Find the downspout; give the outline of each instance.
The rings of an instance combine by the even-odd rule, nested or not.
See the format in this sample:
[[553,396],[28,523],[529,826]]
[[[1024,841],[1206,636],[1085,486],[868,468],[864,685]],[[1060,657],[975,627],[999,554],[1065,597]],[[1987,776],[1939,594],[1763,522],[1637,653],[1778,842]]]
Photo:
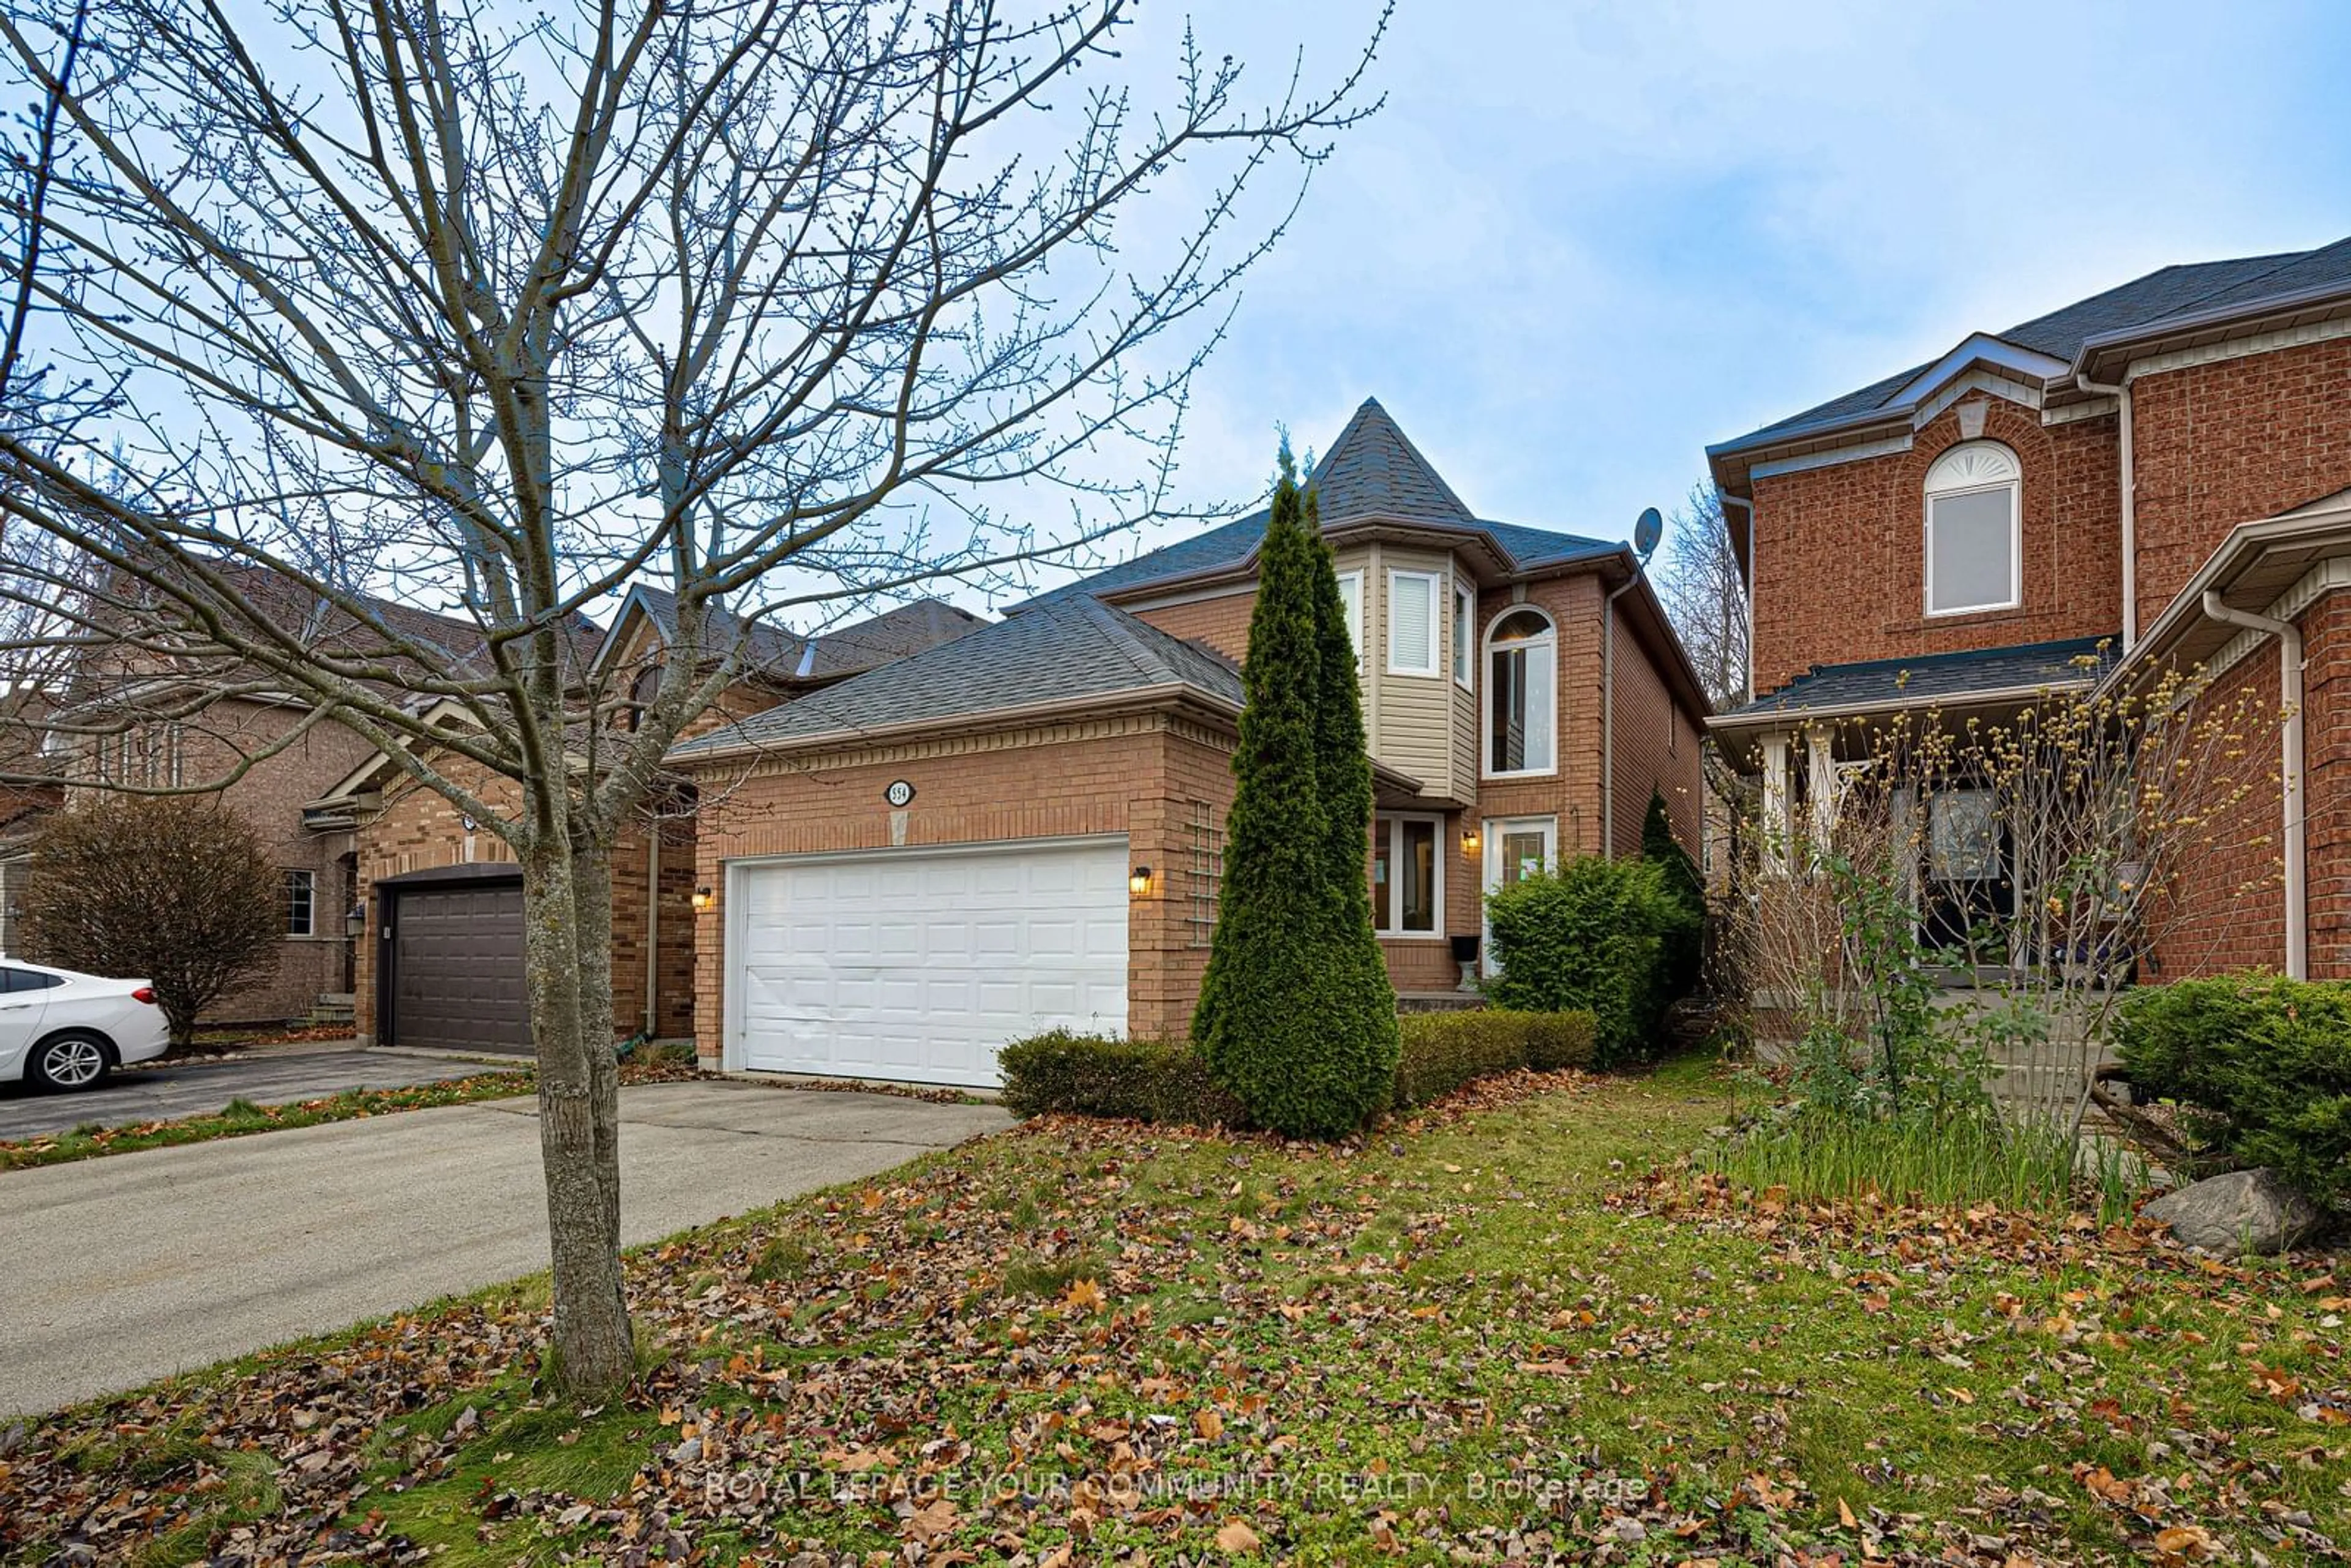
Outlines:
[[1615,859],[1614,840],[1613,739],[1614,680],[1613,664],[1614,607],[1616,600],[1641,581],[1643,565],[1636,559],[1633,573],[1625,583],[1608,592],[1604,602],[1602,808],[1604,855],[1610,860]]
[[1744,700],[1750,703],[1754,700],[1755,547],[1754,504],[1752,500],[1730,495],[1718,488],[1717,493],[1722,504],[1740,507],[1745,515],[1746,553],[1746,578],[1743,595],[1745,622]]
[[643,1032],[647,1040],[655,1038],[658,1019],[657,1002],[659,956],[659,899],[661,832],[657,815],[648,823],[646,921],[647,925]]
[[2284,852],[2286,976],[2293,980],[2308,978],[2305,843],[2305,813],[2303,803],[2305,758],[2303,712],[2304,654],[2303,636],[2292,622],[2234,609],[2223,603],[2218,591],[2207,589],[2201,598],[2205,616],[2222,623],[2278,637],[2281,664],[2281,705],[2285,713],[2283,741],[2282,782]]
[[2127,371],[2120,382],[2111,385],[2094,382],[2085,371],[2075,374],[2075,386],[2085,392],[2116,397],[2119,406],[2119,478],[2122,591],[2122,652],[2127,655],[2137,641],[2134,431],[2133,403]]

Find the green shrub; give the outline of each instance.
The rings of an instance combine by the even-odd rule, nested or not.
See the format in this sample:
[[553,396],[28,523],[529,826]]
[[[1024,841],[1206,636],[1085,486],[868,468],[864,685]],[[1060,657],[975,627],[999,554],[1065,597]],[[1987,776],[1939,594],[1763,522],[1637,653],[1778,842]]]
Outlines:
[[1703,882],[1694,859],[1676,837],[1663,793],[1654,787],[1642,829],[1642,857],[1658,866],[1665,891],[1682,908],[1684,918],[1663,936],[1663,983],[1667,1001],[1697,991],[1703,964],[1708,910]]
[[1190,1044],[1083,1034],[1059,1030],[1007,1044],[998,1051],[1002,1103],[1019,1116],[1061,1113],[1166,1124],[1248,1126],[1247,1109],[1216,1082],[1197,1051]]
[[1401,1053],[1395,1073],[1393,1103],[1401,1110],[1423,1105],[1474,1079],[1525,1068],[1545,1071],[1588,1066],[1593,1060],[1593,1021],[1587,1012],[1531,1013],[1490,1009],[1461,1011],[1415,1013],[1401,1017]]
[[1594,856],[1571,861],[1556,870],[1531,874],[1489,895],[1488,911],[1493,950],[1501,972],[1487,984],[1488,996],[1504,1009],[1532,1012],[1582,1010],[1595,1019],[1594,1061],[1604,1068],[1654,1054],[1657,1021],[1665,1004],[1666,938],[1687,930],[1692,915],[1667,887],[1660,866],[1644,859],[1612,861]]
[[2120,1005],[2116,1046],[2136,1090],[2200,1111],[2190,1131],[2199,1141],[2240,1165],[2273,1166],[2314,1199],[2339,1211],[2351,1210],[2351,983],[2295,981],[2253,973],[2136,989]]

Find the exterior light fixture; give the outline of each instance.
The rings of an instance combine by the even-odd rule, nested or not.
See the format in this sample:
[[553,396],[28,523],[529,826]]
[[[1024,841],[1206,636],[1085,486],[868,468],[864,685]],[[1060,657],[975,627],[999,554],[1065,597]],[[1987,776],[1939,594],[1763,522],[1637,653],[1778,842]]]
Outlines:
[[1150,893],[1152,885],[1152,872],[1148,864],[1135,864],[1131,873],[1129,882],[1130,891],[1133,895],[1138,897],[1145,896]]
[[366,927],[366,905],[364,902],[357,902],[350,906],[346,915],[346,934],[348,937],[356,938],[364,935]]
[[705,911],[710,908],[713,903],[713,894],[710,887],[704,885],[695,888],[691,896],[692,907],[698,912]]
[[1460,839],[1461,848],[1465,853],[1474,856],[1479,853],[1481,844],[1480,833],[1476,827],[1466,827],[1461,831]]

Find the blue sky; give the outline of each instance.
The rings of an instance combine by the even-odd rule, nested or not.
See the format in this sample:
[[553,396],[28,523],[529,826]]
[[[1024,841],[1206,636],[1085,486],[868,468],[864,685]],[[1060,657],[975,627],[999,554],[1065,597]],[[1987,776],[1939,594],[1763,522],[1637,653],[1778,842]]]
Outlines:
[[[2351,233],[2351,118],[2342,111],[2340,62],[2351,56],[2351,6],[2278,4],[1564,5],[1403,0],[1374,76],[1388,107],[1343,142],[1283,246],[1251,277],[1232,340],[1206,371],[1183,462],[1186,487],[1228,497],[1262,484],[1281,423],[1301,447],[1325,444],[1363,396],[1376,395],[1472,507],[1487,517],[1619,538],[1646,504],[1671,508],[1703,474],[1702,447],[1939,353],[1974,329],[1999,329],[2167,263],[2311,247]],[[1310,77],[1334,71],[1377,10],[1362,0],[1203,0],[1187,14],[1206,47],[1242,57],[1262,97],[1304,41]],[[1148,8],[1126,51],[1137,68],[1156,69],[1187,13]]]

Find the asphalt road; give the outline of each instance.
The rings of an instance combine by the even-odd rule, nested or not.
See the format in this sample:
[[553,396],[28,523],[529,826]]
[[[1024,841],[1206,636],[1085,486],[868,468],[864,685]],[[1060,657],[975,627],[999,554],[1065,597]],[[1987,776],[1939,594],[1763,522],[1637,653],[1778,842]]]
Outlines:
[[39,1092],[21,1083],[0,1084],[0,1141],[65,1131],[82,1124],[120,1125],[219,1112],[230,1100],[241,1097],[259,1105],[289,1103],[357,1088],[392,1088],[471,1076],[520,1066],[517,1061],[475,1061],[361,1049],[273,1051],[234,1061],[138,1068],[115,1073],[101,1089],[72,1093]]
[[[0,1174],[0,1417],[51,1408],[544,1269],[549,1249],[534,1102],[524,1098],[440,1108]],[[921,1153],[1010,1124],[997,1106],[935,1104],[902,1097],[705,1081],[634,1086],[622,1091],[623,1232],[632,1245],[830,1185],[870,1176]]]

